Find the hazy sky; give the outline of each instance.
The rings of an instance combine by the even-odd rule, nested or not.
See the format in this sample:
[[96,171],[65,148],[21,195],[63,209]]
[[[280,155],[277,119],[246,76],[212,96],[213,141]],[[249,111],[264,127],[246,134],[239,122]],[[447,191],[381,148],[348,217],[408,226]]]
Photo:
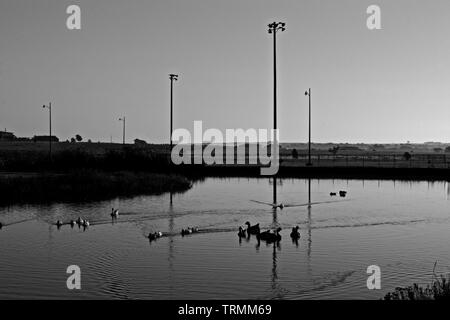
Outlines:
[[[48,113],[40,106],[52,100],[54,107],[54,131],[62,140],[80,133],[85,139],[109,141],[111,134],[116,142],[121,141],[121,124],[117,119],[125,114],[127,121],[127,141],[138,138],[153,142],[167,142],[169,133],[169,73],[179,73],[180,80],[175,87],[175,127],[192,128],[194,120],[203,120],[204,128],[270,128],[272,124],[272,41],[266,25],[274,20],[287,22],[287,31],[278,35],[279,87],[279,123],[282,141],[307,141],[307,101],[304,90],[312,86],[313,110],[313,140],[317,142],[399,142],[450,141],[450,2],[446,0],[421,1],[411,0],[382,1],[348,0],[270,0],[84,0],[80,1],[44,0],[0,0],[0,126],[23,136],[48,133]],[[81,6],[82,31],[69,31],[66,27],[66,7],[76,3]],[[372,4],[380,5],[382,12],[382,30],[371,31],[366,28],[366,8]]]

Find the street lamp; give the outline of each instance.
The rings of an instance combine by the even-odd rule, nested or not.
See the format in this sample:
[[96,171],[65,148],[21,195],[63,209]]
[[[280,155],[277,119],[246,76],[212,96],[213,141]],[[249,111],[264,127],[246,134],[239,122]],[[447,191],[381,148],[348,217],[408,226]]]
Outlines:
[[47,107],[47,105],[43,105],[44,110],[46,107],[49,111],[49,156],[50,162],[52,159],[52,105],[51,101]]
[[286,24],[282,22],[274,22],[268,25],[269,29],[268,28],[268,33],[273,35],[273,45],[274,71],[274,139],[276,142],[276,134],[275,130],[277,130],[277,75],[276,54],[276,35],[278,31],[282,32],[286,30]]
[[308,155],[308,163],[305,165],[310,166],[312,166],[311,155],[311,90],[309,87],[309,90],[305,92],[305,96],[308,96],[309,104],[309,130]]
[[123,145],[125,145],[125,136],[126,124],[126,120],[125,116],[121,118],[118,118],[120,119],[118,120],[123,122]]
[[170,100],[170,150],[172,150],[173,144],[172,138],[173,130],[173,83],[174,81],[178,81],[178,75],[174,74],[170,74],[169,77],[171,85],[171,89],[170,94],[171,95]]

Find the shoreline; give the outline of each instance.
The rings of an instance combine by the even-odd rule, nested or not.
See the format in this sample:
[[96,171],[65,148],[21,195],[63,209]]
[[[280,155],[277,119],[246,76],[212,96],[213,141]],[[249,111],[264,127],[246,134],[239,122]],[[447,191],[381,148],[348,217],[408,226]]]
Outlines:
[[181,166],[174,170],[176,172],[188,176],[215,177],[232,177],[283,178],[339,179],[383,180],[440,181],[450,181],[450,169],[424,168],[387,168],[365,167],[305,167],[281,166],[277,175],[273,176],[261,176],[259,166],[211,166],[193,165],[191,166]]
[[71,203],[90,202],[108,200],[116,198],[127,198],[142,195],[157,195],[169,192],[176,193],[184,192],[192,188],[192,181],[185,177],[174,174],[165,174],[127,171],[113,172],[107,172],[91,170],[82,170],[82,171],[63,173],[48,172],[40,173],[21,173],[17,172],[4,174],[0,173],[0,207],[5,207],[17,205],[25,205],[53,203]]

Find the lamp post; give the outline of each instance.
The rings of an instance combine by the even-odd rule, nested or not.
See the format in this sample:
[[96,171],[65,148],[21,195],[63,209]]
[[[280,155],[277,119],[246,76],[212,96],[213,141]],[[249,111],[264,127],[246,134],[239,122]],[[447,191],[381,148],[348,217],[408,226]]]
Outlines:
[[286,30],[286,24],[282,22],[274,22],[268,25],[269,29],[268,28],[268,33],[273,35],[273,51],[274,65],[273,63],[274,71],[274,123],[273,127],[274,131],[274,141],[277,141],[276,137],[277,123],[277,74],[276,53],[277,53],[276,48],[276,35],[278,31],[282,32]]
[[173,144],[172,138],[173,130],[173,83],[174,81],[178,81],[178,75],[174,74],[170,74],[169,77],[171,85],[170,90],[170,150],[172,150]]
[[123,145],[125,145],[126,131],[126,120],[125,116],[121,118],[118,118],[120,119],[118,120],[123,122]]
[[311,155],[311,90],[309,87],[309,90],[305,92],[305,96],[308,96],[309,104],[309,131],[308,148],[308,163],[305,165],[310,166],[312,166]]
[[46,107],[49,111],[49,158],[51,162],[52,160],[52,104],[51,102],[47,105],[43,105],[44,110]]

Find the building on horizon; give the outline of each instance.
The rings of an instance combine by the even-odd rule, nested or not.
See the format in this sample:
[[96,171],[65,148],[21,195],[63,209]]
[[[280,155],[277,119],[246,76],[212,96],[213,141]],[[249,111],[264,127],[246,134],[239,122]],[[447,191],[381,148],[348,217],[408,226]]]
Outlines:
[[5,128],[5,131],[1,131],[0,134],[0,141],[12,141],[16,140],[16,136],[11,132],[7,132]]
[[41,136],[37,136],[35,135],[32,139],[33,142],[48,142],[50,141],[55,142],[59,142],[59,138],[53,135],[51,137],[47,135]]

